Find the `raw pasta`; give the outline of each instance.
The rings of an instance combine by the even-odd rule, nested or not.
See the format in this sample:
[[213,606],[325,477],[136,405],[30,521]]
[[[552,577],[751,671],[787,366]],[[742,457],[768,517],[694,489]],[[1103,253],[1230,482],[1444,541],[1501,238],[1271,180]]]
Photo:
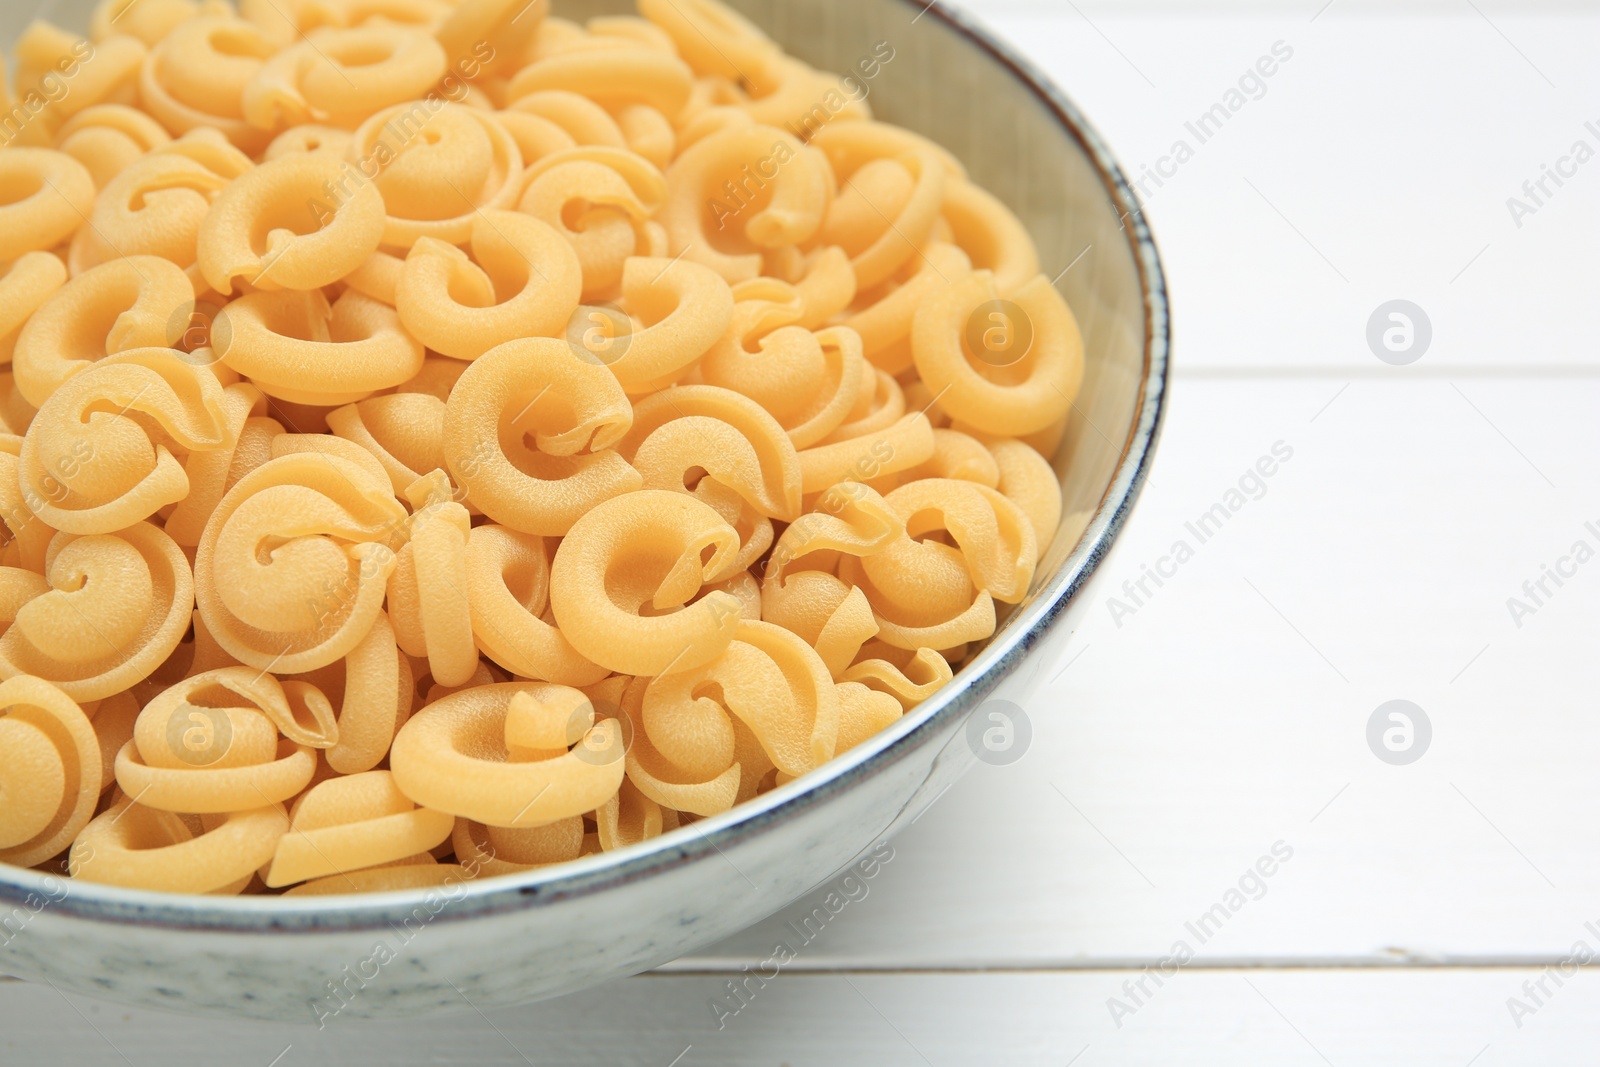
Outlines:
[[890,124],[716,0],[639,0],[640,17],[561,21],[544,0],[102,1],[85,37],[36,21],[18,42],[13,116],[0,133],[0,861],[110,885],[181,893],[318,895],[427,888],[547,867],[647,841],[809,774],[930,698],[1033,588],[1040,557],[1064,523],[1055,459],[1083,374],[1083,340],[1021,221],[939,145]]

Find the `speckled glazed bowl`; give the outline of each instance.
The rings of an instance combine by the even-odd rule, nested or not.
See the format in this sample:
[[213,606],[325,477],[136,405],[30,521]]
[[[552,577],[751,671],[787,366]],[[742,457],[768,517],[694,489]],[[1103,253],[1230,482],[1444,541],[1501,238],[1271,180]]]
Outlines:
[[[311,898],[175,896],[74,883],[0,865],[0,972],[53,983],[64,991],[183,1011],[313,1023],[332,1004],[348,1015],[397,1017],[538,1000],[648,969],[729,935],[786,905],[910,822],[975,760],[963,727],[985,701],[1002,699],[1047,713],[1033,698],[1087,600],[1084,591],[1128,515],[1152,459],[1168,381],[1168,305],[1159,258],[1127,183],[1100,140],[1064,95],[1010,49],[943,4],[923,0],[733,0],[789,51],[821,68],[845,72],[885,41],[895,54],[870,85],[876,115],[925,134],[954,151],[979,183],[1005,200],[1033,232],[1043,263],[1078,315],[1087,351],[1087,378],[1058,461],[1069,520],[1041,558],[1033,591],[955,681],[889,729],[816,771],[730,811],[634,847],[531,873],[458,885],[443,899],[418,892]],[[623,11],[629,0],[559,0],[559,14],[572,18]],[[67,26],[86,26],[90,0],[60,0],[49,17]],[[31,4],[0,5],[0,40],[15,40]],[[336,985],[353,995],[328,1000]]]

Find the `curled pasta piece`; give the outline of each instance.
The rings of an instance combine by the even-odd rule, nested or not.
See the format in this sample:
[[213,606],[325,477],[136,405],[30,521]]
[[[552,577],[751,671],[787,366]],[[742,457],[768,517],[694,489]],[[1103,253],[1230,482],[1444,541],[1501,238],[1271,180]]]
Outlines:
[[643,703],[648,680],[636,677],[623,692],[621,706],[630,721],[632,742],[627,751],[627,779],[644,797],[668,810],[703,816],[720,814],[742,798],[755,795],[755,785],[771,766],[759,742],[741,720],[731,718],[718,707],[703,716],[701,722],[715,731],[704,739],[712,743],[699,749],[690,768],[677,766],[655,748],[643,724]]
[[676,813],[667,810],[644,794],[630,779],[625,779],[616,795],[595,811],[597,837],[601,850],[610,851],[649,840],[677,827]]
[[222,15],[194,18],[178,25],[149,51],[140,73],[139,86],[141,104],[176,136],[204,127],[219,130],[234,146],[253,155],[264,149],[271,137],[267,131],[253,127],[245,119],[243,100],[245,90],[277,49],[259,27],[243,19]]
[[45,576],[50,586],[21,606],[12,625],[0,637],[0,676],[28,674],[46,679],[77,701],[98,700],[129,688],[159,667],[180,643],[188,626],[194,587],[187,559],[170,537],[147,523],[138,523],[116,533],[78,537],[63,533],[53,537],[47,554]]
[[253,167],[251,160],[224,142],[218,145],[206,131],[196,131],[133,162],[113,178],[96,201],[90,227],[81,230],[73,246],[72,264],[76,273],[121,257],[158,256],[185,270],[198,288],[208,287],[196,264],[199,232],[214,199],[231,180]]
[[231,302],[224,311],[224,326],[215,331],[214,346],[223,364],[247,378],[266,395],[293,402],[320,405],[346,404],[407,381],[421,369],[426,354],[422,344],[405,331],[396,310],[350,289],[331,305],[320,290],[253,293]]
[[706,773],[736,742],[728,715],[737,717],[751,730],[773,765],[787,775],[799,776],[832,758],[837,740],[839,702],[831,676],[815,650],[797,635],[771,623],[741,620],[734,640],[719,658],[708,664],[655,678],[645,691],[641,722],[655,750],[672,764],[693,773]]
[[281,887],[302,881],[387,864],[429,850],[449,837],[456,819],[443,812],[420,807],[400,791],[389,771],[374,770],[330,779],[313,787],[295,804],[287,833],[279,839],[265,882],[268,887]]
[[466,559],[466,591],[472,619],[472,630],[480,650],[518,676],[572,686],[594,685],[609,672],[583,657],[548,619],[549,564],[542,538],[495,525],[474,527],[468,539]]
[[0,263],[18,259],[29,252],[50,250],[60,245],[77,231],[95,204],[95,185],[89,171],[69,154],[45,148],[13,147],[0,152]]
[[142,111],[124,104],[101,104],[86,108],[67,121],[56,135],[55,147],[76,159],[85,166],[99,189],[105,189],[109,182],[140,157],[171,140],[170,136],[161,125]]
[[831,122],[814,136],[812,143],[826,155],[842,187],[821,230],[824,242],[839,245],[849,252],[859,288],[866,290],[877,286],[913,257],[923,254],[934,236],[951,166],[948,155],[915,135],[879,123],[855,121]]
[[907,537],[917,539],[939,531],[947,532],[964,557],[975,584],[1004,602],[1017,603],[1023,598],[1032,579],[1037,558],[1037,544],[1032,526],[1021,509],[997,491],[975,482],[933,478],[910,483],[891,492],[885,499],[906,522]]
[[255,871],[269,861],[288,824],[287,815],[279,804],[224,815],[203,816],[198,820],[203,832],[196,833],[180,815],[147,807],[125,796],[89,823],[72,845],[68,867],[73,878],[130,888],[183,893],[239,893],[249,882]]
[[1014,292],[1041,272],[1038,257],[1032,237],[1014,213],[992,194],[967,180],[953,179],[946,182],[941,216],[949,225],[953,242],[967,254],[975,270],[989,270],[994,275],[996,287],[1002,292]]
[[823,491],[840,482],[848,480],[866,481],[918,466],[932,456],[934,449],[933,428],[926,415],[918,412],[906,416],[887,428],[858,437],[817,446],[799,452],[803,492],[809,494]]
[[411,517],[409,542],[400,551],[397,564],[389,579],[388,600],[400,645],[409,655],[427,658],[433,681],[450,688],[470,682],[479,664],[468,597],[467,566],[467,543],[471,520],[465,506],[448,501],[419,508]]
[[[271,675],[237,666],[198,674],[160,693],[141,711],[131,740],[119,751],[114,768],[120,788],[148,808],[186,813],[223,814],[288,801],[310,784],[317,762],[313,748],[280,733],[280,724],[288,724],[295,735],[325,743],[333,721],[325,698],[303,682],[281,686]],[[306,722],[297,721],[295,704]]]
[[762,252],[800,244],[817,234],[828,211],[832,190],[826,163],[785,130],[760,124],[727,128],[699,140],[679,155],[667,172],[667,195],[657,219],[666,228],[672,248],[685,251],[687,258],[713,268],[731,283],[752,279],[761,272]]
[[[552,536],[564,535],[579,518],[602,501],[638,489],[641,477],[612,448],[630,427],[633,413],[619,384],[606,368],[579,358],[564,341],[536,338],[506,342],[475,361],[457,382],[446,405],[444,445],[449,470],[477,507],[497,522],[523,532]],[[535,448],[524,442],[531,435]]]
[[0,806],[0,862],[27,868],[39,864],[61,853],[90,821],[102,788],[102,766],[95,729],[81,707],[58,688],[37,677],[13,676],[0,683],[0,794],[6,802]]
[[674,383],[719,340],[728,329],[735,307],[731,289],[723,277],[708,267],[682,260],[635,257],[626,261],[622,275],[622,293],[631,315],[626,342],[619,356],[606,361],[619,382],[632,395],[654,391]]
[[351,28],[320,27],[268,59],[243,90],[241,104],[246,122],[265,131],[314,123],[353,130],[374,111],[423,96],[445,73],[447,62],[444,48],[423,29],[383,23]]
[[0,270],[0,365],[10,363],[23,327],[46,300],[67,282],[67,269],[58,257],[47,252],[28,252]]
[[[471,230],[472,260],[456,246],[431,238],[421,238],[411,249],[395,289],[396,308],[406,329],[435,352],[469,361],[506,342],[526,337],[559,335],[578,306],[583,279],[579,259],[557,231],[536,218],[509,211],[491,210],[478,213]],[[456,294],[473,293],[479,299],[467,304]]]
[[195,555],[196,603],[209,631],[232,657],[258,669],[294,673],[318,669],[350,654],[371,629],[380,610],[395,554],[387,542],[405,523],[406,513],[385,484],[377,484],[361,466],[331,454],[298,453],[275,458],[245,475],[223,498],[207,525]]
[[834,122],[871,119],[872,113],[864,95],[846,91],[846,85],[838,76],[820,71],[792,57],[779,56],[751,73],[749,98],[740,104],[741,109],[757,122],[786,128],[804,136],[814,136],[817,131]]
[[735,492],[763,516],[790,521],[800,516],[801,482],[798,456],[781,426],[755,402],[730,390],[707,385],[690,385],[669,388],[639,401],[634,410],[634,425],[619,447],[642,476],[644,488],[689,492],[685,477],[698,470]]
[[186,274],[174,264],[154,256],[137,256],[109,262],[78,276],[47,298],[19,333],[12,364],[20,392],[36,408],[73,377],[108,355],[135,349],[168,347],[175,319],[182,322],[186,308],[193,308],[194,292]]
[[648,490],[618,496],[593,508],[572,527],[557,549],[551,570],[550,601],[560,630],[579,652],[593,662],[619,673],[649,676],[701,666],[720,654],[733,638],[742,608],[739,599],[725,592],[713,592],[684,608],[705,583],[723,580],[737,567],[738,533],[710,506],[682,493]]
[[369,177],[381,195],[387,214],[381,244],[407,250],[424,235],[458,246],[469,242],[479,209],[511,209],[521,189],[523,161],[517,143],[492,114],[432,97],[380,110],[358,127],[347,152],[360,168],[348,176],[347,184],[354,185]]
[[746,335],[740,328],[758,323],[762,301],[742,301],[736,306],[733,329],[707,353],[700,366],[702,380],[751,396],[778,419],[797,449],[817,444],[838,428],[855,408],[863,388],[868,382],[860,337],[844,326],[813,333],[799,326],[784,326],[760,338],[758,352],[746,347]]
[[[875,691],[893,696],[907,712],[935,693],[953,678],[953,672],[943,656],[933,649],[924,647],[911,652],[869,645],[873,657],[861,659],[845,672],[843,681],[862,684]],[[881,653],[893,658],[883,658],[876,653]]]
[[626,259],[649,250],[644,224],[658,208],[665,194],[665,179],[655,165],[633,152],[609,147],[576,147],[547,156],[528,168],[526,188],[519,202],[518,209],[540,220],[562,235],[574,250],[582,270],[584,299],[592,299],[611,293],[620,282]]
[[1083,340],[1072,312],[1050,281],[1041,274],[1003,300],[990,273],[979,271],[941,291],[929,292],[919,304],[912,336],[913,353],[921,380],[938,395],[940,406],[953,417],[990,434],[1019,435],[1042,430],[1067,416],[1083,379]]
[[231,295],[235,280],[242,279],[257,290],[309,290],[333,283],[357,268],[378,248],[385,229],[384,200],[372,183],[360,182],[329,206],[320,199],[348,177],[348,165],[329,154],[310,153],[287,156],[261,165],[234,180],[218,196],[198,232],[197,261],[206,281],[219,292]]
[[1042,555],[1051,543],[1061,523],[1063,506],[1060,481],[1047,459],[1032,447],[1016,439],[1003,439],[990,442],[987,446],[994,460],[999,477],[996,488],[1023,511],[1032,526],[1038,551]]
[[54,528],[74,534],[109,534],[148,518],[167,505],[183,501],[191,491],[189,479],[176,455],[211,451],[232,447],[222,388],[209,370],[192,366],[170,349],[145,347],[110,356],[69,380],[48,397],[30,426],[21,450],[22,484],[40,518]]
[[[396,786],[420,805],[492,826],[527,828],[542,826],[594,810],[617,792],[625,771],[622,725],[618,718],[596,718],[587,696],[565,687],[527,683],[505,683],[475,687],[436,701],[408,720],[395,739],[389,758]],[[527,717],[555,727],[556,737],[545,729],[544,746],[536,749],[510,743],[508,732],[515,708]]]
[[835,484],[822,493],[809,512],[799,517],[786,528],[768,561],[765,576],[771,582],[782,583],[786,567],[802,567],[812,552],[838,552],[858,556],[871,555],[885,550],[905,534],[905,523],[896,508],[871,488],[861,483],[847,481]]
[[406,657],[399,651],[388,616],[380,611],[366,635],[342,661],[297,677],[325,693],[330,705],[339,704],[333,744],[324,750],[324,761],[329,773],[352,774],[374,769],[386,755],[394,734],[410,712],[413,699],[413,681]]
[[689,100],[694,76],[686,63],[672,54],[646,47],[620,47],[616,48],[576,50],[552,54],[525,67],[512,77],[508,90],[510,101],[534,92],[557,90],[576,92],[612,110],[631,104],[647,104],[672,119],[680,114]]

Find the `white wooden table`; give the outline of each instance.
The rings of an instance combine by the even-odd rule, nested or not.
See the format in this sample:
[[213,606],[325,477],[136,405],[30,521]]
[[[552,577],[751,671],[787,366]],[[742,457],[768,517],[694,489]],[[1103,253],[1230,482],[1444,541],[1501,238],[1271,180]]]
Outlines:
[[[1098,607],[1057,665],[1050,706],[1032,707],[1032,749],[1012,767],[980,767],[894,844],[895,860],[795,961],[719,1031],[710,1004],[743,966],[767,958],[783,924],[814,900],[664,971],[551,1004],[424,1023],[300,1028],[202,1022],[85,1001],[19,983],[0,984],[0,1063],[309,1065],[418,1063],[639,1065],[1290,1064],[1476,1065],[1593,1063],[1600,1030],[1600,976],[1544,968],[1600,949],[1600,717],[1595,714],[1600,561],[1587,562],[1518,621],[1506,603],[1582,540],[1600,550],[1598,441],[1600,160],[1587,161],[1517,224],[1506,201],[1583,141],[1600,150],[1599,9],[1466,0],[1378,8],[1351,0],[1175,5],[976,1],[972,5],[1067,87],[1137,178],[1144,164],[1173,173],[1146,190],[1174,289],[1178,368],[1171,412],[1154,478],[1098,593],[1102,600],[1155,563],[1279,441],[1293,457],[1131,616]],[[1365,341],[1369,315],[1397,297],[1423,307],[1434,332],[1428,353],[1408,368],[1381,363]],[[1182,165],[1162,161],[1185,130],[1280,40],[1293,55]],[[1369,716],[1391,698],[1415,702],[1432,723],[1427,753],[1407,766],[1381,762],[1366,741]],[[1291,856],[1258,881],[1246,874],[1275,848]],[[1155,981],[1180,941],[1194,958]]]

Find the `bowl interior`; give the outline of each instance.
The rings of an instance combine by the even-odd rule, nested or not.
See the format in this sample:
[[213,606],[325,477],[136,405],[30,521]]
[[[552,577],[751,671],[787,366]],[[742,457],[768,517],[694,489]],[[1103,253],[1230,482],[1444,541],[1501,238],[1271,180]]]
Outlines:
[[[814,775],[702,825],[705,837],[760,810],[771,811],[844,769],[858,769],[896,746],[903,747],[934,718],[970,709],[958,695],[981,671],[996,669],[1054,609],[1053,602],[1084,582],[1104,553],[1137,492],[1160,419],[1167,345],[1165,292],[1153,246],[1128,189],[1095,136],[1059,92],[1029,80],[1037,74],[941,3],[925,9],[922,0],[731,0],[791,53],[824,70],[850,72],[865,57],[894,50],[866,85],[875,116],[924,134],[964,162],[972,179],[1014,210],[1037,242],[1042,268],[1069,301],[1084,336],[1086,376],[1055,465],[1062,482],[1065,520],[1053,543],[1042,550],[1032,596],[1009,615],[987,650],[948,687],[888,731]],[[75,884],[71,909],[113,918],[135,914],[180,923],[189,907],[227,925],[229,911],[261,914],[277,901],[171,897]],[[575,863],[573,875],[547,871],[495,882],[593,884],[628,868],[636,876],[649,866],[652,842]],[[37,16],[77,30],[86,26],[94,0],[47,0],[36,12],[23,5],[0,5],[0,39],[7,51],[30,19]],[[633,12],[631,0],[554,0],[557,15],[573,19]],[[0,898],[37,890],[35,874],[0,867]],[[283,912],[302,912],[312,906],[284,901]]]

